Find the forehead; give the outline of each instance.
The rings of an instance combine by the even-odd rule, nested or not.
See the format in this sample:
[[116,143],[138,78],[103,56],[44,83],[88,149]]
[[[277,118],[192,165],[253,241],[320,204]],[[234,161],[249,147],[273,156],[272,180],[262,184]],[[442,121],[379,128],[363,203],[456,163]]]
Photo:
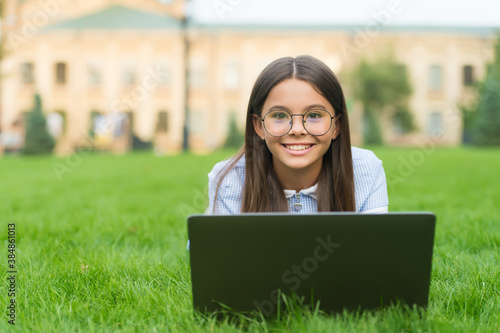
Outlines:
[[333,110],[333,108],[329,102],[319,93],[315,89],[311,84],[306,81],[292,78],[281,82],[271,90],[264,104],[264,110],[267,110],[275,106],[284,106],[290,110],[301,111],[311,105],[322,105],[328,110]]

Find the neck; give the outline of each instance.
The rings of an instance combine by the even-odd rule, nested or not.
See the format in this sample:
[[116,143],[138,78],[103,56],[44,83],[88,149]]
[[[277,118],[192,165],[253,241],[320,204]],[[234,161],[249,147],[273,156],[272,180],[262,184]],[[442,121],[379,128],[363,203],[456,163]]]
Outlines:
[[303,189],[308,188],[312,186],[317,183],[321,169],[322,165],[322,160],[318,161],[320,162],[302,169],[293,169],[285,166],[279,163],[273,163],[274,169],[276,173],[278,179],[282,185],[284,189],[290,190],[294,190],[298,192]]

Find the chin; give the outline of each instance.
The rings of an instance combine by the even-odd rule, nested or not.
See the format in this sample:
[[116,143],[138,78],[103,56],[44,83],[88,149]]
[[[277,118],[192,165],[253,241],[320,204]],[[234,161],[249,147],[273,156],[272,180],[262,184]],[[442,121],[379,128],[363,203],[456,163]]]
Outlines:
[[296,162],[285,163],[286,166],[292,169],[298,170],[305,169],[313,165],[315,163],[298,161]]

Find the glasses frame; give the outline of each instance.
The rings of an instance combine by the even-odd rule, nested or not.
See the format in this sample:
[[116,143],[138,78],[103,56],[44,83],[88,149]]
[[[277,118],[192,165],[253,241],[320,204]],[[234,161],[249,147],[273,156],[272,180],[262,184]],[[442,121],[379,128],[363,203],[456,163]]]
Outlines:
[[305,126],[306,120],[304,120],[306,115],[311,112],[319,110],[328,112],[327,110],[321,109],[312,109],[310,110],[309,110],[303,114],[292,114],[286,110],[280,110],[280,111],[288,113],[291,117],[291,122],[289,130],[284,134],[282,135],[274,135],[269,132],[266,127],[264,121],[266,116],[271,112],[275,111],[277,110],[271,110],[266,113],[261,119],[261,117],[257,115],[258,118],[262,121],[265,131],[270,135],[274,137],[281,137],[286,135],[290,132],[293,127],[293,116],[301,116],[302,118],[302,124],[306,132],[314,136],[320,136],[324,135],[331,129],[333,121],[332,120],[336,117],[340,115],[338,114],[334,114],[336,115],[330,117],[330,125],[329,127],[324,133],[320,134],[313,134],[309,132]]

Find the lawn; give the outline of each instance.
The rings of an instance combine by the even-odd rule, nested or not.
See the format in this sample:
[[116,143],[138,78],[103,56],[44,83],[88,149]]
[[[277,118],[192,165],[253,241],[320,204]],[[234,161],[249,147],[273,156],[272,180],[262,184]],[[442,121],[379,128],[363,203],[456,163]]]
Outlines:
[[[373,148],[384,164],[387,176],[391,211],[433,211],[437,216],[437,224],[429,307],[424,313],[393,308],[377,312],[329,316],[308,312],[287,314],[280,321],[248,319],[237,322],[219,322],[193,315],[190,285],[189,257],[186,248],[186,217],[191,213],[202,213],[206,204],[207,173],[216,162],[232,155],[228,150],[204,156],[184,155],[158,157],[148,153],[139,153],[120,156],[98,155],[78,156],[71,159],[6,157],[0,160],[0,237],[3,250],[0,274],[7,277],[8,224],[14,223],[16,231],[16,326],[19,331],[54,332],[86,332],[241,331],[437,332],[500,332],[500,194],[500,149],[430,148]],[[12,330],[7,314],[9,282],[5,278],[0,285],[2,313],[0,331]]]

